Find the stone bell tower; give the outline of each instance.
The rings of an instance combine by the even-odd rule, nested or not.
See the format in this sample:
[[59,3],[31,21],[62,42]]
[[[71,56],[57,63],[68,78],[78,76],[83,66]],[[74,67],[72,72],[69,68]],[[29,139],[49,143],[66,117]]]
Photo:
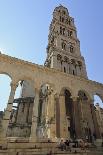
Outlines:
[[66,73],[82,77],[87,78],[87,74],[86,70],[85,61],[83,57],[82,55],[81,57],[80,46],[80,42],[77,37],[77,33],[73,18],[69,16],[69,14],[68,9],[61,5],[60,6],[55,8],[53,13],[53,17],[52,21],[50,25],[49,32],[48,40],[47,53],[47,58],[44,65],[50,68],[54,68]]

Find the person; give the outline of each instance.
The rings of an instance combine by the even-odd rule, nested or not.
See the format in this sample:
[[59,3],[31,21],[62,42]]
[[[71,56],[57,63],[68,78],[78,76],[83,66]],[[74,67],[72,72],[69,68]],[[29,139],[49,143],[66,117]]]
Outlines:
[[66,150],[66,146],[62,138],[59,145],[59,147],[61,150],[62,151]]
[[69,140],[67,140],[65,141],[66,149],[67,151],[69,148]]
[[76,139],[74,140],[75,146],[77,149],[78,147],[78,140]]
[[79,143],[79,147],[80,145],[81,149],[84,149],[85,145],[83,140],[80,140]]

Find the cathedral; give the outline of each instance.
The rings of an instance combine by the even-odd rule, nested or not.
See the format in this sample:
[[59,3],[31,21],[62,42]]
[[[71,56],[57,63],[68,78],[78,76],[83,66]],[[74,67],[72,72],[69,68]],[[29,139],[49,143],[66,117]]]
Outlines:
[[[77,30],[74,22],[74,18],[71,17],[68,11],[68,9],[61,5],[54,9],[53,13],[53,17],[49,28],[48,43],[46,51],[47,55],[44,66],[37,65],[33,63],[18,59],[1,53],[0,56],[0,74],[4,73],[8,75],[11,79],[11,90],[7,105],[2,118],[0,116],[0,144],[3,141],[10,141],[37,142],[47,141],[49,139],[53,142],[60,138],[67,139],[67,138],[74,139],[81,139],[86,140],[91,144],[95,138],[99,142],[103,137],[103,109],[98,107],[99,105],[94,106],[94,95],[98,95],[103,102],[103,84],[93,81],[88,79],[84,57],[81,55],[80,46],[80,42],[77,36]],[[15,91],[20,83],[21,88],[20,97],[15,99]]]

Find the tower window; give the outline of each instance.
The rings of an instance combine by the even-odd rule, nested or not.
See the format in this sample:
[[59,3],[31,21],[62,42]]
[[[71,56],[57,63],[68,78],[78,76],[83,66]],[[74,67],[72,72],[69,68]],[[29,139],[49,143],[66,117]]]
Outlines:
[[65,35],[65,28],[63,28],[63,35]]
[[66,50],[66,45],[63,41],[61,44],[62,48],[62,50]]
[[70,36],[72,36],[72,31],[70,31]]
[[62,16],[62,22],[64,22],[64,18]]
[[64,66],[64,71],[66,74],[66,68]]
[[62,34],[62,27],[60,27],[60,34]]
[[57,56],[57,60],[61,60],[62,58],[62,57],[59,53]]
[[64,60],[65,62],[69,62],[68,56],[67,58],[65,55]]
[[78,65],[81,67],[82,66],[82,62],[80,61],[78,61]]
[[75,59],[71,59],[71,64],[76,64]]
[[68,23],[70,24],[68,25],[71,25],[71,21],[70,18]]
[[65,28],[60,27],[60,34],[65,35]]
[[71,44],[70,48],[70,52],[73,53],[74,52],[74,48]]
[[60,23],[62,21],[62,17],[60,15]]
[[68,30],[68,36],[71,37],[73,33],[72,31]]
[[61,17],[60,15],[60,22],[64,22],[64,17]]
[[75,71],[73,69],[73,75],[75,75]]
[[67,13],[63,10],[62,12],[64,16],[66,14]]

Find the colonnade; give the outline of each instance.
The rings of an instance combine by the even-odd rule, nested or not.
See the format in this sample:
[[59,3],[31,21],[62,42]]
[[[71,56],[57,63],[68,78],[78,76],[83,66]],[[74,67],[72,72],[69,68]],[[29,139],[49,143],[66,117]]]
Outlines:
[[[46,109],[45,117],[47,118],[47,121],[50,121],[49,131],[50,133],[49,138],[54,139],[55,139],[55,137],[59,138],[61,137],[65,138],[70,137],[70,132],[68,129],[70,126],[70,120],[69,116],[66,116],[65,96],[65,95],[60,93],[56,93],[56,89],[54,92],[54,90],[49,94],[48,99],[48,103],[46,106],[44,105]],[[40,92],[41,87],[39,86],[37,87],[35,87],[35,96],[33,109],[32,118],[31,132],[30,137],[30,141],[37,141],[38,139],[37,133],[38,125],[38,111]],[[10,87],[11,85],[11,90],[10,95],[8,101],[7,107],[3,118],[3,130],[2,137],[6,138],[6,135],[9,123],[10,117],[12,110],[13,102],[15,94],[16,89],[18,85],[18,83],[12,81]],[[72,120],[75,126],[76,134],[77,132],[78,136],[81,136],[81,132],[80,125],[82,128],[82,123],[83,122],[78,122],[77,104],[78,96],[71,96],[72,102]],[[79,110],[81,114],[81,121],[83,120],[82,112],[82,102]],[[100,135],[98,128],[97,127],[98,138]],[[94,101],[90,100],[92,101],[88,101],[90,105]],[[92,108],[93,110],[93,107]],[[93,111],[92,112],[93,114]]]

